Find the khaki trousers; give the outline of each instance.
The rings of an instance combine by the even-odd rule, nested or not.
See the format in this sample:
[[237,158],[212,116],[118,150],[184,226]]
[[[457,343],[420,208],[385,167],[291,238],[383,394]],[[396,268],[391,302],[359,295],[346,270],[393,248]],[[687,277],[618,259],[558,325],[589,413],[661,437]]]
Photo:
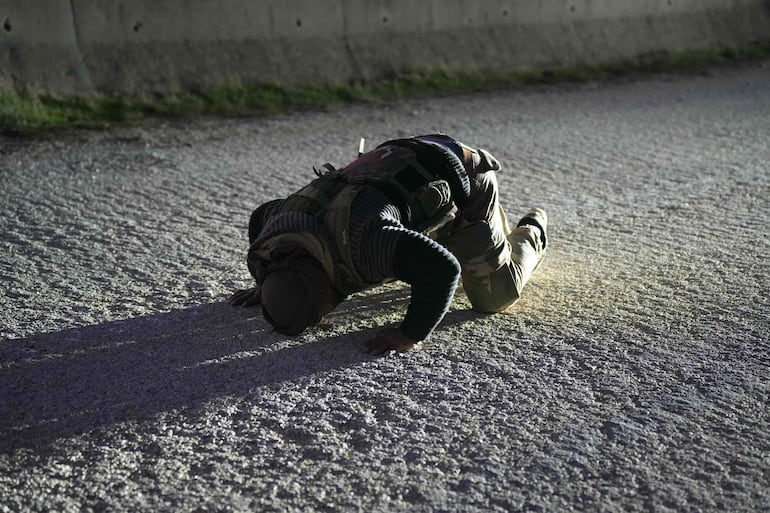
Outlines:
[[489,171],[472,177],[471,196],[449,236],[440,242],[456,256],[461,264],[463,287],[474,309],[481,312],[500,312],[512,306],[519,298],[523,288],[542,258],[545,250],[536,229],[526,225],[511,229],[498,198],[498,185],[494,172]]

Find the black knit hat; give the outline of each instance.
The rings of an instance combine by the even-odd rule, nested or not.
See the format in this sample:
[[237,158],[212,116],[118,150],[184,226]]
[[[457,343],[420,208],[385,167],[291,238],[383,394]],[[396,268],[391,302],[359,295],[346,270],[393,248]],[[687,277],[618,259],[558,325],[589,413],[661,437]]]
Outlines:
[[276,331],[289,335],[298,335],[310,326],[317,324],[320,320],[319,307],[321,299],[321,289],[329,282],[320,263],[305,253],[300,255],[294,254],[277,269],[266,275],[261,284],[261,300],[264,317],[272,325]]

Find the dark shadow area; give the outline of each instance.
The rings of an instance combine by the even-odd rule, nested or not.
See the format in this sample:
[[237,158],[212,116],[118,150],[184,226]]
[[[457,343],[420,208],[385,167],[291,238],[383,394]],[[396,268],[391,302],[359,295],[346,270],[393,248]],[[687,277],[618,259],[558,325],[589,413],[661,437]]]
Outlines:
[[[361,346],[373,330],[325,336],[329,328],[317,328],[300,337],[288,337],[274,332],[262,318],[259,308],[239,309],[222,302],[155,315],[0,342],[0,451],[43,445],[63,437],[129,420],[140,420],[168,410],[195,408],[216,397],[245,395],[257,387],[278,383],[342,367],[348,367],[373,358],[361,351]],[[376,299],[369,298],[366,306],[377,310]],[[365,306],[354,302],[351,306],[354,310]]]
[[[196,408],[211,400],[225,396],[244,396],[258,388],[340,368],[350,367],[375,358],[362,352],[362,344],[384,325],[339,335],[335,325],[337,319],[378,316],[389,310],[403,314],[409,301],[408,289],[391,287],[353,296],[346,301],[321,325],[298,337],[290,337],[274,332],[262,317],[260,308],[234,308],[224,301],[166,313],[43,334],[24,339],[0,341],[0,452],[45,445],[64,437],[130,420],[144,420],[166,411]],[[449,313],[444,323],[461,323],[481,314],[456,310]]]

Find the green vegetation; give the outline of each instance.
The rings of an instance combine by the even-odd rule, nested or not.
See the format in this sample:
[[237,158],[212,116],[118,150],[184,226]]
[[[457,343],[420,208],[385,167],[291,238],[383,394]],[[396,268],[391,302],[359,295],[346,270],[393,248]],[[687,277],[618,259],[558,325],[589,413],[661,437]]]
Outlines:
[[87,98],[59,98],[43,95],[22,95],[12,92],[0,92],[0,132],[27,133],[59,128],[74,127],[97,128],[149,118],[177,118],[189,116],[219,115],[271,114],[293,110],[312,109],[337,104],[361,101],[370,101],[438,94],[500,89],[535,84],[592,80],[650,72],[700,69],[718,64],[759,59],[770,57],[770,41],[735,49],[694,51],[671,54],[663,52],[642,56],[634,60],[538,71],[454,73],[431,72],[410,74],[371,83],[342,86],[300,86],[296,87],[254,86],[221,87],[197,93],[185,93],[163,96],[98,96]]

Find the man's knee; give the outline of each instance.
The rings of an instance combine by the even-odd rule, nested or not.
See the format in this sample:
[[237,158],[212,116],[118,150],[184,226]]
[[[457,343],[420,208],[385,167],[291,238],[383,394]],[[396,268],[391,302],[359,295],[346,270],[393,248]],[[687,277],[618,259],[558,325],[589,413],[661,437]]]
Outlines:
[[474,310],[486,313],[494,313],[501,312],[510,307],[519,299],[523,285],[519,270],[515,265],[507,264],[493,272],[482,276],[475,276],[467,273],[463,274],[463,288],[471,303]]

